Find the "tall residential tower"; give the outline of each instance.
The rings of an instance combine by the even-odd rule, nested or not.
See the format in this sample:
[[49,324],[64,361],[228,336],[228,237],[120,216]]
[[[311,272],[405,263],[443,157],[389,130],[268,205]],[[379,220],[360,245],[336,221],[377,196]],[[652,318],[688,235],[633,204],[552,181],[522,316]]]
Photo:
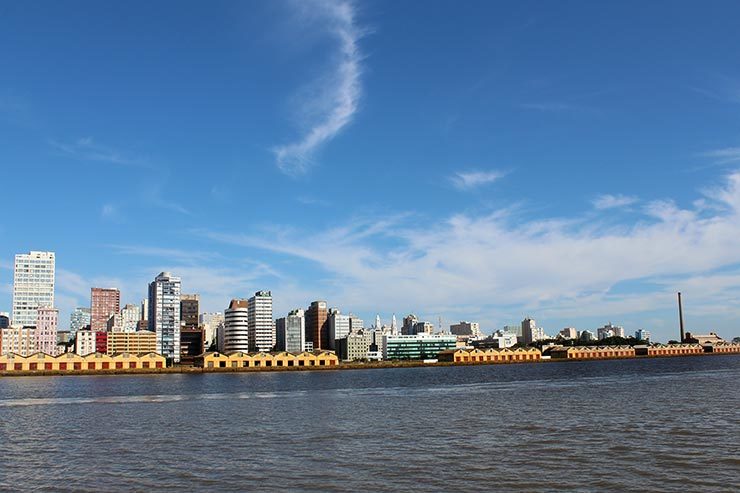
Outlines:
[[19,254],[15,255],[12,313],[12,324],[19,326],[35,326],[37,321],[37,309],[42,306],[54,307],[55,267],[55,252],[46,252],[32,251],[27,254]]
[[149,330],[156,333],[157,352],[177,363],[180,359],[180,308],[181,280],[168,272],[161,272],[149,286],[148,309],[149,309],[148,322]]

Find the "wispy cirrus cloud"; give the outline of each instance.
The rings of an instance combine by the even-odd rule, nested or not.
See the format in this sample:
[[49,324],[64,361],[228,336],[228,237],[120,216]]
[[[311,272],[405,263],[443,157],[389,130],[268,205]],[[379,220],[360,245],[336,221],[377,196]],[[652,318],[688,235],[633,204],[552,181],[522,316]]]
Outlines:
[[49,141],[49,145],[57,152],[68,157],[81,160],[110,163],[118,165],[133,166],[146,166],[147,162],[143,159],[126,155],[120,151],[98,143],[91,137],[85,137],[71,143],[67,143],[53,140]]
[[546,112],[553,112],[566,111],[576,109],[573,105],[567,103],[559,102],[541,102],[537,103],[524,103],[519,106],[524,109],[541,111]]
[[604,194],[595,198],[592,203],[595,208],[600,210],[620,208],[632,205],[640,201],[636,196],[628,196],[619,194],[615,195],[609,194]]
[[307,12],[304,18],[316,20],[338,44],[337,61],[330,74],[321,80],[326,87],[317,98],[313,97],[304,104],[318,107],[317,118],[297,141],[276,147],[274,151],[278,168],[287,175],[299,175],[307,172],[313,163],[313,156],[320,147],[332,139],[351,122],[358,109],[361,92],[362,57],[358,44],[364,32],[356,23],[356,12],[353,2],[341,0],[314,0],[300,5]]
[[705,152],[700,155],[709,158],[715,159],[718,164],[725,164],[729,163],[740,162],[740,147],[729,147]]
[[217,253],[192,250],[160,247],[145,245],[136,245],[112,244],[107,246],[120,254],[147,257],[154,257],[163,259],[169,262],[177,261],[189,265],[211,260],[218,257]]
[[490,184],[502,178],[506,173],[496,170],[491,170],[487,171],[467,171],[454,173],[450,178],[450,180],[455,187],[461,190],[466,190]]

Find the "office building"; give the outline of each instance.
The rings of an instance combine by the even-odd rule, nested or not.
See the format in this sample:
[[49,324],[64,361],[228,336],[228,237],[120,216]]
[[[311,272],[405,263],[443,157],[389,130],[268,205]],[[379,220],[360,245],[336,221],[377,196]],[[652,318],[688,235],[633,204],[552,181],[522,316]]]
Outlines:
[[306,336],[306,343],[311,342],[314,350],[329,349],[329,327],[327,305],[326,301],[314,301],[305,312]]
[[434,330],[434,325],[429,322],[418,321],[414,325],[412,331],[412,335],[421,334],[433,334]]
[[599,340],[601,340],[613,337],[619,337],[624,338],[625,333],[623,327],[614,325],[610,322],[602,327],[597,329],[597,335]]
[[0,329],[9,328],[10,326],[10,314],[7,312],[0,312]]
[[54,307],[55,269],[55,252],[48,252],[32,251],[27,254],[19,254],[15,255],[12,312],[11,323],[16,326],[32,326],[36,324],[38,307],[43,306]]
[[208,313],[203,313],[199,315],[199,324],[204,330],[205,345],[207,349],[209,348],[217,342],[217,336],[219,328],[223,329],[224,319],[224,312],[210,312]]
[[418,321],[418,319],[414,314],[410,314],[404,318],[401,331],[402,335],[415,335],[415,327]]
[[36,350],[53,356],[57,356],[57,342],[58,322],[59,310],[52,307],[39,307],[37,310],[37,321],[35,326],[36,332],[35,336],[36,344]]
[[370,348],[373,343],[373,332],[365,330],[361,330],[350,333],[343,338],[336,339],[336,353],[340,360],[347,361],[352,361],[365,360],[369,359]]
[[301,309],[297,309],[289,312],[288,316],[278,319],[276,323],[276,350],[297,353],[301,352],[305,350],[305,312]]
[[482,336],[480,329],[479,323],[473,322],[462,321],[457,324],[450,325],[450,333],[454,335],[461,336],[470,336],[474,338],[478,338]]
[[157,347],[156,340],[157,342],[156,333],[148,331],[130,332],[112,332],[107,334],[106,347],[107,354],[112,355],[122,353],[128,353],[137,354],[155,352]]
[[205,332],[203,328],[199,328],[181,327],[180,336],[180,363],[192,363],[196,357],[204,353],[206,349],[205,344]]
[[385,360],[414,360],[435,359],[440,352],[456,348],[457,337],[453,335],[433,334],[420,333],[415,335],[384,335],[382,339],[382,358]]
[[141,309],[140,305],[134,304],[126,304],[119,313],[114,315],[109,319],[107,327],[108,332],[137,332],[141,318]]
[[545,339],[546,337],[543,329],[536,326],[536,321],[528,317],[523,320],[521,324],[522,338],[522,344],[528,345],[534,342]]
[[245,352],[249,352],[249,345],[248,300],[242,299],[232,299],[229,306],[224,313],[224,320],[222,341],[219,345],[222,352],[240,351]]
[[273,318],[272,301],[271,291],[257,291],[254,296],[248,300],[249,349],[254,352],[267,352],[272,351],[275,345],[275,327]]
[[181,281],[179,277],[172,276],[169,272],[161,272],[149,286],[148,306],[149,310],[148,320],[149,330],[156,333],[157,341],[157,352],[176,363],[180,360],[180,305]]
[[638,329],[635,333],[635,337],[638,341],[642,341],[649,342],[651,338],[651,335],[649,331],[644,329]]
[[111,317],[119,313],[120,309],[120,291],[116,288],[101,288],[93,287],[91,290],[91,302],[90,309],[91,313],[90,330],[95,331],[108,331],[108,322]]
[[578,330],[572,327],[567,327],[562,329],[559,333],[559,337],[563,339],[569,339],[567,340],[577,339],[578,337]]
[[190,329],[197,329],[199,325],[199,300],[200,298],[198,294],[181,294],[181,323],[182,327]]
[[329,349],[334,350],[336,348],[335,340],[345,338],[350,332],[350,316],[341,314],[341,312],[336,308],[331,308],[329,315]]
[[33,326],[26,326],[24,327],[11,327],[0,330],[0,354],[4,355],[11,353],[17,354],[25,357],[37,352],[36,337],[36,328]]
[[90,308],[86,307],[76,307],[70,315],[70,332],[72,336],[79,330],[84,330],[89,328],[91,321],[91,313]]
[[363,319],[358,318],[351,314],[350,315],[350,332],[356,332],[364,328],[364,323]]

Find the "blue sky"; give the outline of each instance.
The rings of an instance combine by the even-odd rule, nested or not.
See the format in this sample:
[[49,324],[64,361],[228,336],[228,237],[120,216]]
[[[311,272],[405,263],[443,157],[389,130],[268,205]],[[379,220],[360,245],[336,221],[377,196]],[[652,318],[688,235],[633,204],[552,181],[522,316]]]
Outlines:
[[566,325],[590,330],[611,321],[632,330],[643,326],[665,341],[676,333],[675,290],[684,291],[688,327],[698,331],[715,329],[725,336],[740,335],[740,122],[739,5],[735,2],[451,2],[319,1],[256,2],[16,2],[0,6],[0,151],[3,197],[0,224],[0,310],[10,310],[13,254],[30,250],[57,251],[57,302],[65,321],[72,307],[88,305],[91,285],[119,286],[125,303],[143,299],[147,282],[164,269],[183,276],[183,290],[201,293],[206,311],[222,310],[232,298],[271,288],[277,315],[320,298],[370,321],[378,311],[385,320],[411,312],[433,321],[479,320],[487,332],[531,315],[552,334]]

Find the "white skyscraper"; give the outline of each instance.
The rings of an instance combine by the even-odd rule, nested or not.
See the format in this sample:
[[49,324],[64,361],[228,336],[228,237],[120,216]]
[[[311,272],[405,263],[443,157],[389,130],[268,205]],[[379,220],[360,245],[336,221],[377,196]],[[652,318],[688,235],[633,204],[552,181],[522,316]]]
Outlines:
[[12,324],[19,326],[32,326],[36,324],[37,318],[37,308],[43,306],[53,307],[54,303],[55,269],[55,252],[44,252],[32,251],[27,254],[18,254],[15,257],[12,311]]
[[248,300],[249,347],[249,351],[262,351],[267,352],[272,351],[276,341],[275,327],[273,317],[271,291],[257,291],[253,297]]
[[148,325],[150,330],[156,333],[157,352],[177,363],[180,359],[180,305],[181,281],[179,277],[174,277],[168,272],[161,272],[149,286],[149,307]]
[[329,345],[332,350],[336,349],[336,340],[344,338],[349,334],[351,328],[349,315],[342,315],[338,309],[335,308],[330,311],[329,318]]
[[229,308],[225,310],[223,330],[219,332],[219,350],[225,352],[238,351],[249,352],[249,344],[248,301],[243,299],[233,299],[230,303]]

